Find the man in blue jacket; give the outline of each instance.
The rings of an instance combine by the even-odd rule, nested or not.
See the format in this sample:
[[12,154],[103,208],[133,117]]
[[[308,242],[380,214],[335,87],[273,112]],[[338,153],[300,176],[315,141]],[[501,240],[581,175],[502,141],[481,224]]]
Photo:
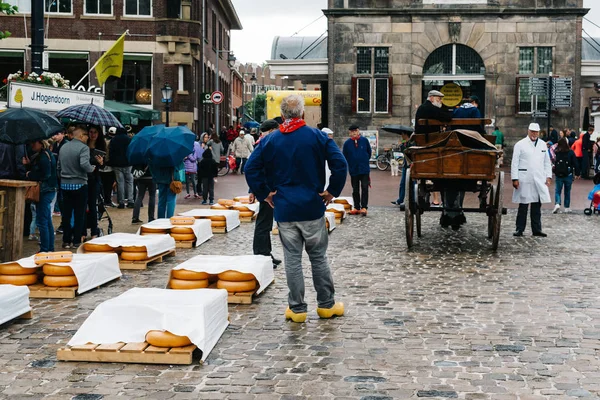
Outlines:
[[[306,126],[304,119],[304,98],[298,95],[290,95],[281,102],[281,110],[283,122],[278,129],[262,139],[249,158],[245,168],[246,180],[251,191],[259,201],[264,201],[274,208],[274,217],[278,224],[280,238],[283,246],[288,290],[288,307],[285,313],[286,318],[298,323],[305,322],[307,314],[307,305],[304,300],[305,287],[302,266],[302,254],[304,248],[308,254],[311,262],[313,282],[317,295],[318,308],[317,313],[322,318],[344,315],[344,303],[335,302],[335,290],[326,254],[328,243],[328,234],[324,217],[326,206],[333,198],[339,196],[344,186],[347,169],[346,161],[333,140],[319,130]],[[331,171],[329,186],[322,193],[325,183],[325,164],[326,160]]]
[[355,215],[360,214],[366,217],[367,213],[369,193],[370,175],[370,168],[369,163],[372,153],[371,147],[369,141],[360,134],[359,126],[353,125],[349,127],[349,132],[350,138],[343,144],[343,154],[347,161],[349,169],[353,191],[354,210],[349,213]]

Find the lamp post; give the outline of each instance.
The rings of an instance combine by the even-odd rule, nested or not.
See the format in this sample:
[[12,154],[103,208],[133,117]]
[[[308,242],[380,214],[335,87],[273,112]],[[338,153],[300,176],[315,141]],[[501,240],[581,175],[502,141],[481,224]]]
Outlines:
[[253,74],[250,80],[251,81],[252,93],[252,100],[253,104],[252,113],[252,117],[255,121],[256,119],[256,113],[255,108],[256,102],[255,104],[257,89],[257,79],[255,74]]
[[[228,50],[216,50],[216,54],[215,83],[215,91],[219,91],[219,56],[222,52],[228,54],[227,62],[231,69],[234,62],[235,63],[236,59],[232,51]],[[219,114],[220,110],[219,104],[215,104],[215,129],[218,134],[218,130],[222,127]]]
[[166,124],[165,122],[166,127],[169,127],[169,117],[170,105],[172,101],[173,90],[168,83],[165,83],[165,86],[161,89],[162,97],[162,102],[165,103],[166,119]]

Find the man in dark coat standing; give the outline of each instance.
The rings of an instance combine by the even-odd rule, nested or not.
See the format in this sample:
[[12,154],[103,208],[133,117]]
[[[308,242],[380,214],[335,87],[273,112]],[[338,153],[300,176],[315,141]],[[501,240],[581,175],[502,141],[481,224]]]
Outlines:
[[415,120],[415,133],[419,134],[439,132],[440,128],[439,126],[427,125],[419,125],[418,121],[421,119],[431,119],[443,122],[450,122],[452,119],[452,112],[442,104],[442,99],[444,94],[436,90],[431,90],[428,94],[427,100],[417,109]]
[[369,141],[360,134],[359,126],[353,125],[349,127],[349,132],[350,138],[343,144],[343,154],[347,161],[353,190],[354,209],[349,213],[355,215],[360,214],[366,217],[367,213],[369,195],[370,173],[370,167],[369,163],[372,153],[371,147]]

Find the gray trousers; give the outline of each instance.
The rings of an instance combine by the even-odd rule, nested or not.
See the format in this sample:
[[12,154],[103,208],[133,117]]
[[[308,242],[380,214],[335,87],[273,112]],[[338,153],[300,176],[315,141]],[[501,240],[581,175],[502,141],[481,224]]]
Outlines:
[[133,196],[133,176],[131,171],[132,167],[131,166],[127,167],[113,167],[117,183],[117,196],[119,204],[134,203]]
[[328,246],[328,235],[324,217],[311,221],[289,222],[278,222],[279,234],[283,247],[287,282],[289,291],[288,298],[288,303],[291,310],[296,313],[302,313],[307,312],[307,305],[304,301],[305,289],[304,278],[302,266],[302,255],[304,247],[311,261],[313,284],[317,293],[318,308],[332,308],[335,303],[334,295],[335,291],[333,281],[326,254]]

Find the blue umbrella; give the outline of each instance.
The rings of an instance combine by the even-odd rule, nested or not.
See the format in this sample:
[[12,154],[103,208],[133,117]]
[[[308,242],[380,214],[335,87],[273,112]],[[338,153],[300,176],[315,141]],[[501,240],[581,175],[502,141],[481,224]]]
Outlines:
[[249,121],[245,123],[244,124],[243,126],[248,129],[256,128],[260,127],[260,124],[258,122],[254,121]]
[[144,165],[148,163],[147,153],[151,139],[160,132],[165,129],[165,125],[161,124],[152,126],[145,127],[133,137],[127,149],[127,158],[131,166],[132,165]]
[[67,118],[99,126],[118,127],[123,128],[123,126],[115,116],[110,112],[91,103],[89,104],[76,105],[65,108],[56,114],[56,118]]
[[166,128],[156,134],[150,141],[147,154],[149,160],[149,164],[159,167],[173,167],[182,163],[184,157],[188,156],[194,149],[195,134],[184,126],[176,126],[178,127]]

